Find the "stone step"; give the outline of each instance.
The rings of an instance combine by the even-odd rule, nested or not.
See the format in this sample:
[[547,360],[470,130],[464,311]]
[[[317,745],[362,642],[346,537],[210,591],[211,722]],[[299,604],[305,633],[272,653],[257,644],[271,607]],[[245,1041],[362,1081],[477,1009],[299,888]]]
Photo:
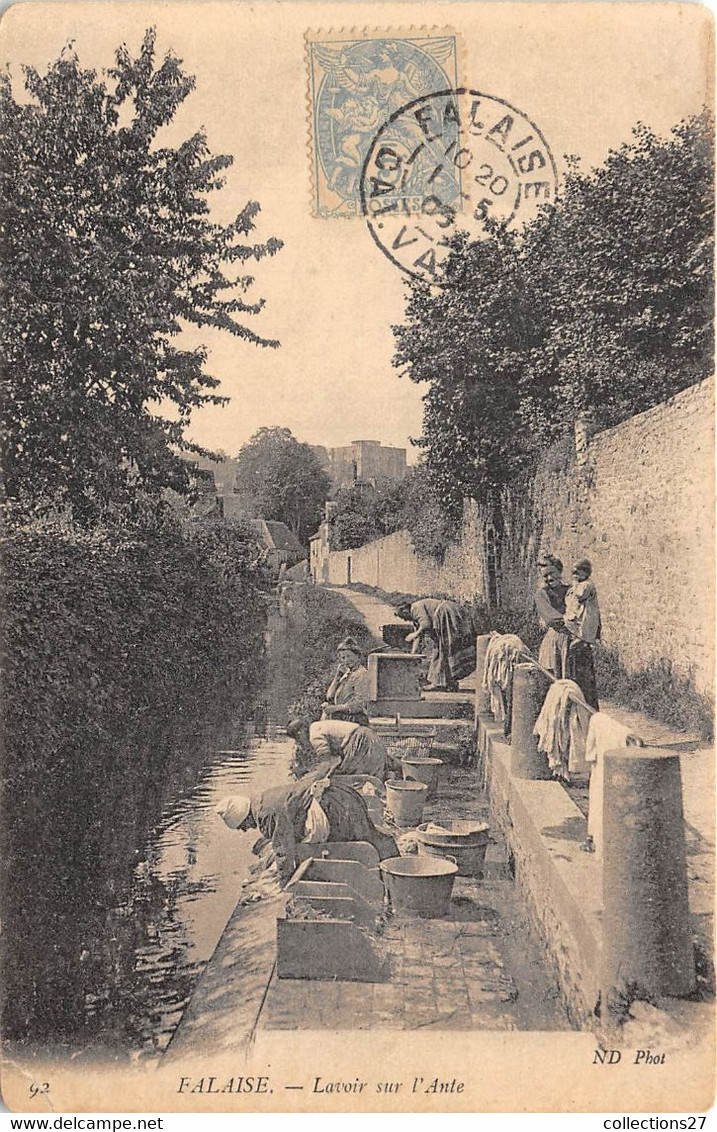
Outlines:
[[368,713],[370,717],[394,717],[398,714],[404,719],[440,718],[445,719],[459,719],[472,718],[474,711],[474,697],[472,693],[461,691],[457,692],[424,692],[419,699],[393,698],[384,698],[368,702]]

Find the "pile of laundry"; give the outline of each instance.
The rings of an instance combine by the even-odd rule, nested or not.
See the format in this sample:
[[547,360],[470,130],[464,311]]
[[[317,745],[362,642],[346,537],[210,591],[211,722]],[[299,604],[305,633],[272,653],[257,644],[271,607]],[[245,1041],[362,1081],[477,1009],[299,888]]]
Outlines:
[[573,776],[587,774],[586,755],[586,745],[590,716],[590,710],[578,685],[573,680],[561,679],[551,684],[534,727],[539,749],[547,755],[549,767],[554,777],[570,783]]
[[498,635],[494,633],[487,647],[483,677],[483,689],[489,694],[491,710],[496,720],[504,722],[506,734],[510,728],[512,705],[513,674],[516,663],[526,660],[529,655],[525,645],[517,635],[511,634]]

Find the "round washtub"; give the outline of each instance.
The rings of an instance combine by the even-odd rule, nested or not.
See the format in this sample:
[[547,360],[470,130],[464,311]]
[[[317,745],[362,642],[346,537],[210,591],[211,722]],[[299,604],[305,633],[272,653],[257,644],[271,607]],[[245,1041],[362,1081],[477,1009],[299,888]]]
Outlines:
[[412,780],[425,783],[428,787],[427,799],[435,798],[437,791],[439,772],[443,763],[441,759],[431,757],[405,756],[401,759],[404,780]]
[[428,830],[426,824],[419,826],[416,831],[419,853],[443,859],[455,860],[458,866],[458,875],[482,878],[487,847],[490,841],[489,826],[485,823],[478,825],[474,822],[456,820],[446,823],[443,830]]
[[458,866],[450,860],[420,856],[390,858],[380,863],[391,904],[394,910],[425,918],[437,918],[445,916],[449,909],[454,879],[458,872]]
[[408,781],[387,781],[386,786],[386,807],[390,812],[396,824],[402,828],[415,827],[422,820],[423,808],[428,792],[428,787],[424,782]]

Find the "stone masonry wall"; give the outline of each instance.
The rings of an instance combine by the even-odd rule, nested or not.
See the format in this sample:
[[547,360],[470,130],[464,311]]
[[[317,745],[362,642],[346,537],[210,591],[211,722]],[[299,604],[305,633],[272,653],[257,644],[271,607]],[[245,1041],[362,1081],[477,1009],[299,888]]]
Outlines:
[[501,605],[515,606],[532,600],[538,559],[549,550],[564,560],[567,577],[573,559],[585,555],[591,559],[603,617],[603,644],[616,647],[623,663],[632,670],[664,657],[683,673],[692,671],[698,690],[710,692],[713,686],[714,598],[712,552],[714,541],[713,484],[714,447],[714,382],[710,380],[688,388],[668,401],[591,438],[581,467],[562,445],[549,451],[532,480],[504,496],[499,580]]
[[444,593],[466,599],[483,594],[483,549],[477,508],[470,502],[466,509],[461,540],[449,547],[443,566],[416,555],[408,531],[401,531],[356,549],[330,552],[329,557],[329,583],[336,585],[346,585],[349,581],[359,582],[391,592],[400,591],[413,594]]
[[[492,516],[495,538],[495,599],[505,608],[531,604],[540,556],[550,551],[563,559],[568,577],[572,560],[586,554],[592,561],[603,617],[603,643],[616,647],[623,663],[634,669],[664,657],[685,674],[691,671],[698,689],[710,692],[713,686],[713,543],[714,383],[711,379],[689,388],[664,403],[592,437],[577,461],[572,439],[562,441],[548,450],[534,474],[503,493],[499,515]],[[461,538],[448,549],[443,567],[417,557],[405,531],[355,550],[330,553],[329,578],[335,584],[347,584],[349,557],[352,580],[392,591],[448,593],[458,598],[489,598],[489,516],[470,501],[466,506]]]

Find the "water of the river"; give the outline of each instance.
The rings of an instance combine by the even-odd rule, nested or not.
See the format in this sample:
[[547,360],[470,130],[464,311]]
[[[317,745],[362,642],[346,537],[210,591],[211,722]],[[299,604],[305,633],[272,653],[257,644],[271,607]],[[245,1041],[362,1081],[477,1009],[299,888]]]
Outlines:
[[[194,981],[210,957],[236,905],[251,862],[251,839],[228,829],[213,810],[225,794],[249,794],[286,779],[293,744],[270,726],[266,735],[258,738],[247,726],[238,750],[211,752],[212,763],[195,788],[170,807],[149,842],[136,869],[131,899],[118,911],[117,920],[130,917],[143,923],[144,940],[134,946],[133,1008],[126,1018],[117,1020],[125,1030],[130,1050],[149,1052],[164,1049],[180,1019]],[[151,892],[157,888],[167,895],[159,904],[151,900]],[[86,1008],[90,1015],[103,1006],[90,998]]]
[[[131,1011],[116,1020],[131,1057],[163,1051],[178,1024],[196,978],[208,962],[237,903],[252,860],[252,839],[229,830],[214,809],[226,794],[252,794],[287,779],[294,745],[284,734],[287,707],[298,690],[298,673],[293,672],[282,617],[271,614],[267,639],[266,685],[254,709],[260,723],[249,721],[238,730],[229,726],[224,734],[237,736],[236,745],[205,751],[206,765],[199,781],[166,809],[135,870],[132,896],[119,911],[119,917],[143,924],[144,939],[135,944]],[[86,1005],[88,1016],[103,1005],[90,1000]],[[155,890],[164,894],[159,903],[151,897]]]

